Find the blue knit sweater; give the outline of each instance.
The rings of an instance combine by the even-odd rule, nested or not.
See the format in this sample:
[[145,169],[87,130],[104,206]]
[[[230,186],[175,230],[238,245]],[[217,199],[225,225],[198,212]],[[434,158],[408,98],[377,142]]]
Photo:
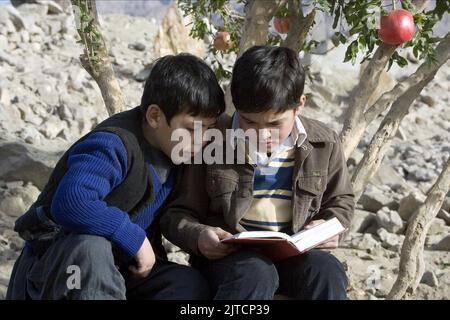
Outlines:
[[155,198],[153,202],[132,220],[128,214],[116,207],[108,207],[104,200],[107,195],[125,179],[127,172],[127,151],[120,137],[115,134],[107,132],[96,132],[74,146],[68,156],[68,169],[57,189],[52,201],[51,212],[55,221],[65,229],[72,232],[102,236],[106,238],[123,250],[123,252],[131,258],[137,253],[146,236],[145,230],[150,226],[159,209],[172,189],[173,181],[173,174],[171,174],[165,183],[161,183],[152,164],[149,164],[152,175]]

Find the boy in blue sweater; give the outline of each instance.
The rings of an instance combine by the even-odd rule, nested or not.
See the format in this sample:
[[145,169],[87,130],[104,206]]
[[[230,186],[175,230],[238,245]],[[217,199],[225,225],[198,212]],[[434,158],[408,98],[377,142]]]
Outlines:
[[[173,132],[178,129],[194,131],[194,121],[202,121],[203,129],[214,126],[217,118],[225,110],[224,96],[212,70],[201,60],[189,54],[162,57],[154,65],[145,86],[140,106],[110,117],[73,145],[63,156],[56,166],[47,184],[38,199],[16,223],[15,229],[27,242],[14,267],[7,294],[10,299],[208,299],[208,287],[202,277],[194,269],[168,262],[162,244],[159,230],[158,215],[180,174],[180,169],[170,160],[175,144],[180,149],[180,143],[171,139]],[[181,148],[193,155],[202,147],[185,140]]]

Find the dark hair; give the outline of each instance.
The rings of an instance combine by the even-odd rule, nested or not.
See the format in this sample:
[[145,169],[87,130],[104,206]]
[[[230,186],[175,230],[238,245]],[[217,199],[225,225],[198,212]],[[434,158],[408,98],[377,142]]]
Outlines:
[[305,78],[305,74],[297,53],[293,50],[285,47],[267,46],[254,46],[247,50],[236,62],[233,71],[231,86],[231,91],[233,103],[238,111],[257,113],[272,110],[279,112],[283,112],[298,106],[304,89]]
[[225,108],[224,94],[218,82],[214,73],[208,65],[200,59],[190,54],[182,54],[165,56],[155,61],[145,84],[144,91],[141,100],[141,110],[144,116],[150,104],[156,104],[161,108],[169,124],[171,119],[176,115],[185,112],[194,116],[215,117],[224,112]]

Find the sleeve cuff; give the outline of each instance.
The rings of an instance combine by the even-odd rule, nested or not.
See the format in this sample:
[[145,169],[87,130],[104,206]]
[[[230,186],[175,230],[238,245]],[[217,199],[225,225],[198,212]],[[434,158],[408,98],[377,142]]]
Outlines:
[[145,231],[139,226],[131,222],[128,216],[124,216],[124,220],[111,237],[111,241],[119,247],[130,259],[135,256],[144,241],[146,237]]

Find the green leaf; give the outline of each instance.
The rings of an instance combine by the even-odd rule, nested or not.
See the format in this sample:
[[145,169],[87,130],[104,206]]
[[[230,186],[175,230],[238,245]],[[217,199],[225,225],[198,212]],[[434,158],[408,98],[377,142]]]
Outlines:
[[356,40],[354,40],[348,47],[346,51],[345,56],[344,62],[352,61],[352,64],[354,64],[357,56],[358,50],[358,41]]

